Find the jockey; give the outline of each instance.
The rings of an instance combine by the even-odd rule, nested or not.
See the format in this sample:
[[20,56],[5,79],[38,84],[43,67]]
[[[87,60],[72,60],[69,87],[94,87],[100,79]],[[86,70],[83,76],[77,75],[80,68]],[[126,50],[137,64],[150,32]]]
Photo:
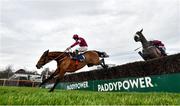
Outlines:
[[71,46],[66,49],[67,50],[68,50],[72,48],[77,45],[81,46],[75,50],[75,57],[72,58],[76,60],[78,59],[77,56],[79,52],[83,52],[87,51],[88,47],[88,46],[84,38],[80,37],[76,34],[75,35],[74,33],[73,38],[75,41],[75,43],[71,45]]
[[163,56],[166,56],[167,55],[165,51],[166,51],[166,49],[164,45],[161,41],[157,40],[153,40],[149,42],[151,43],[160,50]]

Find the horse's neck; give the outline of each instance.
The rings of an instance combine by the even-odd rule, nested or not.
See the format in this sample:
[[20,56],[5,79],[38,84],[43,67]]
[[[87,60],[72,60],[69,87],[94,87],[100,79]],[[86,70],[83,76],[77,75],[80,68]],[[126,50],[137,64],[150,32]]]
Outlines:
[[141,34],[141,42],[143,47],[148,47],[149,45],[149,41],[147,41],[147,39],[143,36],[145,35]]
[[59,57],[63,55],[64,52],[49,52],[48,55],[49,59],[52,60],[53,60],[58,58],[59,55]]

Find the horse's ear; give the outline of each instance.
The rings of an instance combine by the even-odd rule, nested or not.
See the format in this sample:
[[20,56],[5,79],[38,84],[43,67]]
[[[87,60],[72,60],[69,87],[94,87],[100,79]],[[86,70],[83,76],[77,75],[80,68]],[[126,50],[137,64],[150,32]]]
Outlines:
[[140,31],[142,34],[143,29],[141,29]]
[[48,53],[49,51],[49,49],[44,52],[44,53]]

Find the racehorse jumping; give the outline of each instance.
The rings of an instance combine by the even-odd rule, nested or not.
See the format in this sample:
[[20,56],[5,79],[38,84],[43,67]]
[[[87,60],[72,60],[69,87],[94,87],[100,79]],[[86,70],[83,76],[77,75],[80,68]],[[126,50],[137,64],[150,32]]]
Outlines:
[[141,31],[136,32],[135,37],[134,35],[134,40],[137,42],[141,42],[143,48],[141,53],[141,51],[138,52],[141,57],[145,60],[147,60],[155,58],[162,57],[163,56],[160,50],[156,47],[149,41],[146,39],[142,33],[143,29],[139,30]]
[[[39,69],[46,64],[53,60],[55,60],[57,63],[57,68],[54,73],[50,75],[50,77],[44,80],[40,85],[41,86],[49,81],[49,80],[54,79],[55,81],[54,85],[50,90],[51,93],[55,88],[58,83],[64,76],[66,72],[74,72],[84,67],[85,65],[90,66],[96,65],[100,65],[104,68],[107,68],[107,65],[105,65],[104,58],[108,57],[108,56],[105,52],[93,51],[88,51],[83,54],[85,58],[84,61],[82,61],[77,64],[76,65],[76,61],[71,59],[71,54],[73,53],[67,52],[49,52],[49,50],[48,50],[43,53],[43,54],[40,58],[36,65],[37,68]],[[102,58],[101,60],[99,59]]]

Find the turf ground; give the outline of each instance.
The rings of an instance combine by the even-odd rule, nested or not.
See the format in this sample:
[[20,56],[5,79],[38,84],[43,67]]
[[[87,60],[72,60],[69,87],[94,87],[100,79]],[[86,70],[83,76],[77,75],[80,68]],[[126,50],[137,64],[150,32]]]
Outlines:
[[24,87],[4,87],[0,86],[0,105],[133,105],[148,105],[180,105],[180,93],[168,93],[160,92],[162,93],[152,92],[147,93],[129,92],[100,92],[86,91],[70,90],[72,91],[59,90],[55,89],[54,93],[49,93],[47,89],[34,88]]

